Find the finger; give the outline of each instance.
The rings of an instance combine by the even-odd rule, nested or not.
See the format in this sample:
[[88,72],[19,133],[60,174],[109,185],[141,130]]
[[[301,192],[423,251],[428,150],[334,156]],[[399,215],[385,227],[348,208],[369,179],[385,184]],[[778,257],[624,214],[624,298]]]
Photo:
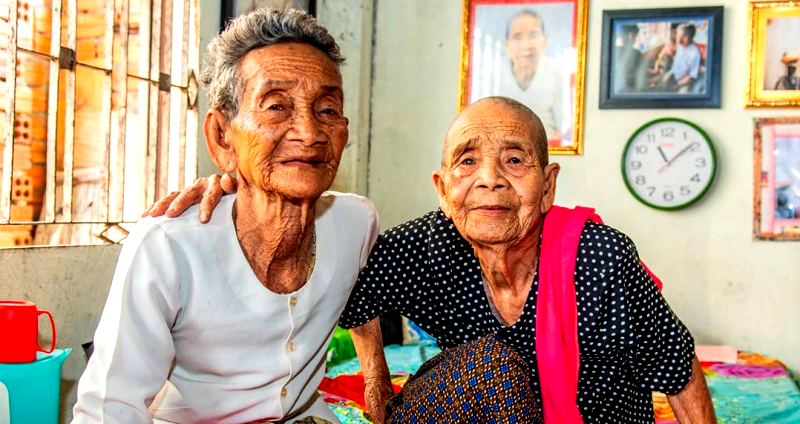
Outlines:
[[142,218],[149,216],[151,209],[152,211],[153,205],[149,205],[142,214],[141,217]]
[[199,202],[200,198],[208,186],[204,178],[195,182],[195,184],[190,187],[185,187],[173,201],[166,212],[166,216],[171,217],[176,217],[181,215],[186,209]]
[[227,173],[222,176],[220,183],[222,188],[225,194],[231,194],[237,192],[237,180]]
[[210,182],[207,190],[203,194],[200,206],[200,219],[201,223],[207,223],[210,219],[214,209],[219,202],[224,193],[223,194],[223,189],[220,183],[220,178],[218,175],[214,175],[209,178]]
[[163,198],[156,202],[149,210],[148,214],[152,217],[157,217],[163,215],[168,208],[172,202],[179,194],[179,192],[175,191],[170,193]]

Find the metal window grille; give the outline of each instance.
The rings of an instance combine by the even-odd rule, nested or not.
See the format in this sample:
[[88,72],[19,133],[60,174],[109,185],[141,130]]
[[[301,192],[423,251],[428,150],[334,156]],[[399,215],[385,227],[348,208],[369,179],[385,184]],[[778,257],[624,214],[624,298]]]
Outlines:
[[[170,191],[179,189],[196,179],[198,110],[196,77],[199,66],[199,0],[0,0],[0,59],[0,84],[5,84],[5,101],[0,104],[5,113],[2,127],[2,179],[0,183],[0,224],[27,226],[60,223],[112,224],[135,221],[146,206]],[[91,200],[92,214],[76,214],[76,187],[88,172],[80,167],[83,155],[94,159]],[[81,145],[81,134],[92,140]],[[100,105],[93,110],[88,104]]]

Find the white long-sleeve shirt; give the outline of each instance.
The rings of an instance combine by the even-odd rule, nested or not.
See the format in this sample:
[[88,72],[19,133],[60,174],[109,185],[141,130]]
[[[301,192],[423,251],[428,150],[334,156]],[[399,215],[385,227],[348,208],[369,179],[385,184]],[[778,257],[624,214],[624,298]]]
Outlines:
[[310,408],[336,423],[335,415],[321,403],[316,390],[323,376],[326,349],[351,290],[379,233],[378,215],[368,199],[355,195],[327,192],[316,202],[316,264],[310,279],[299,291],[284,295],[273,293],[259,282],[243,254],[236,235],[231,213],[235,196],[224,196],[208,225],[199,224],[197,206],[175,219],[154,218],[141,221],[126,241],[119,258],[111,290],[95,335],[95,349],[78,387],[78,401],[74,409],[73,423],[146,423],[163,421],[178,423],[235,423],[281,421],[304,415]]

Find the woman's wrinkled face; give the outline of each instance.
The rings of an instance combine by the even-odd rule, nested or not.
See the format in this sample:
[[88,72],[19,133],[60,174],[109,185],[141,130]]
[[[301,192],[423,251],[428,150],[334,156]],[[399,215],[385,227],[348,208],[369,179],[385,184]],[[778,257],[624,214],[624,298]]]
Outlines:
[[450,129],[443,154],[443,169],[433,174],[443,211],[454,223],[461,234],[472,243],[491,245],[517,242],[532,232],[552,203],[552,195],[549,202],[545,201],[547,190],[554,191],[555,175],[549,181],[537,158],[532,125],[522,114],[506,106],[493,102],[484,102],[472,106],[459,116]]
[[322,52],[308,44],[291,42],[264,47],[249,52],[239,65],[244,84],[238,113],[232,120],[226,139],[237,153],[237,168],[240,178],[264,191],[273,192],[291,199],[303,199],[317,197],[332,185],[348,136],[348,121],[343,112],[343,96],[340,74],[335,64]]

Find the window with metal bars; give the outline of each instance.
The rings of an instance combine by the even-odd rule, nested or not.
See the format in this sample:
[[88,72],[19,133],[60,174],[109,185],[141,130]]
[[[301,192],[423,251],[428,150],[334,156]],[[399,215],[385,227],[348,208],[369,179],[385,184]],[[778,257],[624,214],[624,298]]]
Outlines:
[[196,179],[198,113],[196,80],[199,64],[199,0],[0,0],[0,108],[4,113],[0,118],[0,246],[98,244],[118,241],[125,236],[124,223],[135,222],[146,206],[170,191],[179,189]]

